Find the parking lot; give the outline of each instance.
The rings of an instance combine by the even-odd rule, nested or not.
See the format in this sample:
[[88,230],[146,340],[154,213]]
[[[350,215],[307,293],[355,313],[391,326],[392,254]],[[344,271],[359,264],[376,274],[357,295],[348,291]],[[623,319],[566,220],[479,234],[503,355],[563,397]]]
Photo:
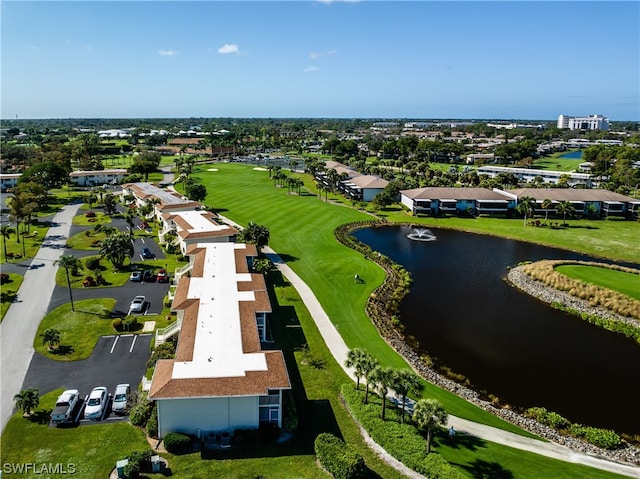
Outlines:
[[111,398],[118,384],[129,383],[134,392],[146,370],[146,364],[150,356],[151,334],[124,334],[122,335],[103,336],[99,339],[91,356],[85,360],[70,362],[64,362],[52,360],[38,354],[34,354],[22,388],[34,387],[39,388],[40,395],[59,388],[79,390],[82,402],[74,412],[74,418],[78,419],[80,424],[94,424],[99,422],[83,419],[84,400],[94,387],[105,386],[109,392],[108,406],[102,421],[119,421],[127,417],[113,415],[111,411]]

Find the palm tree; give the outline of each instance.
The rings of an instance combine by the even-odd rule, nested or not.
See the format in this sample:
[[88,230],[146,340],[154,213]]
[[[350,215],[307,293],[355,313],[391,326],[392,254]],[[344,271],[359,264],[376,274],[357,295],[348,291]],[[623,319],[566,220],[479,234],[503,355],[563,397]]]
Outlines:
[[14,396],[15,407],[23,411],[23,416],[30,416],[33,410],[38,407],[40,398],[39,397],[39,390],[36,388],[30,388],[23,390]]
[[525,196],[518,200],[516,210],[520,213],[524,215],[524,226],[526,226],[527,217],[533,213],[534,208],[535,204],[535,200],[533,198]]
[[549,209],[553,206],[553,202],[549,199],[544,199],[541,205],[542,207],[545,211],[545,225],[547,222]]
[[70,299],[71,305],[71,310],[75,311],[70,280],[69,271],[71,270],[72,274],[77,274],[78,270],[82,268],[82,264],[79,258],[72,255],[62,255],[59,259],[54,262],[54,265],[58,265],[64,268],[66,276]]
[[385,419],[386,403],[387,394],[392,387],[396,372],[392,367],[382,367],[378,366],[371,372],[371,381],[375,384],[374,388],[378,390],[382,399],[382,410],[381,417],[383,421]]
[[421,428],[426,429],[427,433],[427,447],[426,454],[430,453],[432,438],[433,428],[438,425],[445,425],[447,421],[448,417],[447,413],[443,406],[435,399],[421,399],[415,404],[412,419]]
[[409,393],[419,394],[424,387],[418,375],[409,369],[401,369],[396,370],[392,386],[392,388],[396,393],[402,397],[402,406],[401,421],[404,422],[406,398]]
[[0,234],[4,239],[3,243],[4,253],[4,260],[6,263],[7,259],[7,242],[10,237],[11,234],[15,232],[15,229],[8,225],[3,225],[1,226],[0,227]]
[[42,344],[47,345],[49,350],[52,350],[56,345],[60,344],[60,331],[52,328],[49,328],[39,335],[42,339]]
[[116,269],[121,269],[123,266],[126,258],[134,255],[134,246],[132,237],[127,232],[118,232],[107,237],[102,241],[100,249],[100,254],[108,259]]
[[363,377],[365,381],[365,394],[364,403],[367,404],[368,402],[368,397],[370,382],[369,380],[371,375],[378,365],[378,361],[371,355],[367,353],[360,366],[360,370]]
[[567,215],[571,215],[575,212],[575,208],[573,204],[569,201],[560,201],[556,208],[557,213],[563,215],[563,225],[566,225],[566,217]]
[[86,195],[85,199],[89,206],[91,212],[92,211],[93,211],[92,207],[94,203],[96,203],[98,199],[96,195],[92,193],[87,195]]
[[360,378],[364,375],[363,370],[363,365],[365,361],[368,361],[373,358],[368,352],[361,348],[357,347],[348,351],[346,360],[344,364],[348,368],[354,368],[354,373],[356,376],[356,389],[359,389]]

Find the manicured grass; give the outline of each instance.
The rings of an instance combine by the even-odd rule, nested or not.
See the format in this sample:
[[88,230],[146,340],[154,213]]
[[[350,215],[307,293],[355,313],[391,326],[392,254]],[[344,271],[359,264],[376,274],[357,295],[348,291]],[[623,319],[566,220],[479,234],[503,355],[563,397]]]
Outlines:
[[[128,423],[109,423],[86,426],[78,428],[48,428],[48,416],[62,388],[46,394],[41,397],[37,417],[32,420],[23,417],[21,412],[16,413],[9,421],[2,436],[2,464],[17,464],[34,463],[41,468],[43,464],[64,464],[66,471],[71,471],[68,465],[72,464],[76,474],[67,473],[70,477],[85,478],[105,478],[115,466],[116,461],[123,458],[131,451],[150,449],[142,431]],[[21,478],[37,478],[64,477],[61,473],[52,475],[35,473],[31,469],[30,474],[15,474]],[[44,423],[38,422],[38,418],[43,419]]]
[[[36,221],[30,225],[28,234],[20,237],[20,242],[18,242],[15,232],[11,234],[10,238],[7,241],[4,236],[0,235],[0,252],[3,262],[21,262],[25,258],[31,258],[35,256],[43,241],[47,233],[49,226],[47,222]],[[9,256],[13,254],[22,256],[19,258],[5,258],[4,253],[4,244],[6,240],[6,249]],[[15,224],[11,226],[16,230]],[[20,225],[21,231],[24,225]]]
[[67,248],[82,250],[94,250],[98,251],[100,247],[100,243],[106,238],[106,234],[102,232],[97,232],[92,229],[88,229],[83,232],[75,234],[67,240],[66,244]]
[[112,220],[110,216],[98,211],[94,211],[95,217],[90,218],[84,214],[76,215],[73,219],[73,225],[78,226],[95,226],[99,224],[102,225],[106,225],[111,224]]
[[545,169],[557,171],[572,172],[577,171],[579,164],[584,162],[584,160],[580,158],[560,158],[565,154],[569,152],[557,152],[547,157],[545,157],[534,160],[533,167],[535,169]]
[[[199,169],[198,174],[215,203],[205,200],[205,204],[221,208],[223,214],[244,225],[251,221],[267,226],[271,233],[270,244],[309,285],[349,347],[365,347],[383,365],[399,368],[408,366],[404,359],[387,345],[365,313],[364,309],[368,296],[385,279],[383,270],[354,251],[337,243],[333,230],[341,224],[353,221],[366,221],[373,218],[369,215],[351,208],[328,203],[308,191],[300,196],[287,194],[287,189],[275,188],[267,172],[236,164],[219,164],[219,172],[208,172]],[[426,383],[424,397],[433,397],[444,403],[451,414],[512,431],[523,431],[440,388]],[[363,283],[354,283],[353,278],[357,272]],[[308,175],[303,175],[304,180],[308,180]]]
[[23,276],[16,273],[9,273],[9,281],[1,285],[0,302],[0,322],[1,322],[12,303],[23,281]]
[[[62,305],[47,314],[40,323],[34,341],[34,349],[42,355],[56,360],[69,361],[84,359],[90,356],[100,336],[117,333],[112,326],[112,321],[109,317],[109,313],[115,305],[115,299],[89,299],[91,300],[74,301],[75,311],[72,311],[70,303]],[[42,344],[41,334],[46,330],[52,328],[60,331],[60,341],[59,352],[50,352],[46,345]]]
[[574,279],[576,279],[599,286],[614,290],[638,300],[640,300],[640,275],[611,269],[585,265],[562,265],[554,268],[559,272]]

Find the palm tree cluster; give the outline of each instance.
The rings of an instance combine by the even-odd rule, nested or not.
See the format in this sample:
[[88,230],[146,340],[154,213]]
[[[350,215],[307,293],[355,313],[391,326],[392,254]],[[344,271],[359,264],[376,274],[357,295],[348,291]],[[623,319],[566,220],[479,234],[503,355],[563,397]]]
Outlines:
[[[382,400],[382,408],[381,417],[384,421],[388,394],[392,389],[401,399],[401,421],[404,422],[408,394],[420,395],[424,387],[422,380],[416,373],[409,369],[398,369],[381,366],[371,354],[362,348],[357,347],[348,351],[345,366],[353,369],[356,376],[356,389],[359,389],[360,379],[365,379],[365,396],[363,402],[368,404],[368,395],[370,387],[379,394]],[[411,417],[414,423],[427,431],[427,455],[430,451],[433,428],[439,425],[446,425],[448,416],[445,409],[439,402],[433,399],[420,399],[415,403]]]

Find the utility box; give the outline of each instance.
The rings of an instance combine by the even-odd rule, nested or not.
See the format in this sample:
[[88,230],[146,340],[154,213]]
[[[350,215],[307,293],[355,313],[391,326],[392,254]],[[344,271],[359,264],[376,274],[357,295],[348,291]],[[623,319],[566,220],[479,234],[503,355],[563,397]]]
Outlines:
[[155,455],[151,457],[151,468],[153,473],[155,473],[162,472],[163,464],[163,463],[160,459],[160,455]]
[[125,475],[124,470],[125,468],[128,464],[129,460],[128,459],[125,459],[117,461],[116,465],[117,477],[120,479],[125,479]]

